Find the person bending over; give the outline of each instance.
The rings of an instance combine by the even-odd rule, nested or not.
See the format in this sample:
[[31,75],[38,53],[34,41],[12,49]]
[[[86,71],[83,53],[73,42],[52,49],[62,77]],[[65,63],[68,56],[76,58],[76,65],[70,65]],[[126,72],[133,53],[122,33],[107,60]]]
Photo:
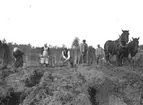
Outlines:
[[20,48],[16,47],[13,49],[13,55],[15,59],[14,66],[16,68],[22,67],[23,65],[23,57],[24,53]]
[[62,54],[63,66],[64,64],[69,62],[72,67],[73,67],[73,64],[71,59],[70,52],[67,48],[64,48],[63,52],[62,50]]

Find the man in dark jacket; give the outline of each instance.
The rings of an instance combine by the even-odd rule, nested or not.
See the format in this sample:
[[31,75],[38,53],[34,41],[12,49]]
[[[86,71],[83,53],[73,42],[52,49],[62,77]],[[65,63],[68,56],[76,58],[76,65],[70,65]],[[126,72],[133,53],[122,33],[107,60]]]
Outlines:
[[82,63],[87,63],[87,58],[88,46],[85,39],[84,41],[83,39],[83,43],[80,44],[80,50],[82,59]]

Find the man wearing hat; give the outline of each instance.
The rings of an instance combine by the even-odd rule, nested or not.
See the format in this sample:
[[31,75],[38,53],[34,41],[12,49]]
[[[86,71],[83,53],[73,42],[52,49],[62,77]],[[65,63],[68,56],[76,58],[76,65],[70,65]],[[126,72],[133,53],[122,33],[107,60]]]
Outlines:
[[87,63],[87,58],[88,46],[85,39],[84,39],[82,43],[80,45],[80,50],[82,63]]

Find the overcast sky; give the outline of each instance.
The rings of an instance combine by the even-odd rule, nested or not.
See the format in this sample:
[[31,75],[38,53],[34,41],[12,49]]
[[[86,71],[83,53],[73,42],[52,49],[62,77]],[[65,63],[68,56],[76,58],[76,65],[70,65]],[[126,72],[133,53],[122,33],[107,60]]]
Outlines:
[[34,46],[43,46],[44,43],[61,46],[63,44],[70,48],[72,42],[75,37],[79,37],[81,43],[82,39],[86,39],[88,44],[96,47],[98,43],[103,47],[105,41],[110,39],[112,40],[116,40],[122,32],[122,29],[130,31],[130,37],[140,37],[140,44],[143,44],[143,4],[142,0],[0,0],[0,39],[4,38],[9,42],[15,42],[21,44],[27,44],[29,43]]

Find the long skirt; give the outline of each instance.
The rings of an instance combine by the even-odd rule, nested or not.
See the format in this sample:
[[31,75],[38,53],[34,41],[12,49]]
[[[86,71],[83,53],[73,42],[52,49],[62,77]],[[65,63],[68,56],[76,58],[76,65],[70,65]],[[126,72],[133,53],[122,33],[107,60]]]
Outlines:
[[48,57],[48,52],[47,51],[43,51],[43,56],[41,58],[40,63],[43,64],[48,64],[48,60],[49,62]]
[[41,57],[40,60],[40,64],[48,64],[48,57]]

